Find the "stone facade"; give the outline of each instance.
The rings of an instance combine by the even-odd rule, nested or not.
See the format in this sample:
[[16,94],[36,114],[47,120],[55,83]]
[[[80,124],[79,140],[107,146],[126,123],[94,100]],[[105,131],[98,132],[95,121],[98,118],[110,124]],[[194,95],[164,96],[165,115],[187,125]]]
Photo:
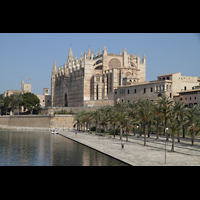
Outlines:
[[199,85],[192,87],[192,89],[191,90],[187,90],[179,92],[179,94],[175,96],[174,95],[174,100],[179,101],[181,101],[185,103],[186,104],[187,104],[191,105],[189,104],[198,105],[196,104],[200,105],[200,85]]
[[100,50],[97,56],[97,51],[93,56],[93,52],[89,48],[88,54],[84,53],[79,59],[73,57],[72,48],[70,47],[67,63],[57,69],[55,59],[54,62],[51,79],[51,106],[84,107],[98,106],[107,105],[114,105],[114,90],[124,83],[131,83],[129,82],[137,83],[144,82],[146,77],[146,59],[144,54],[142,62],[140,62],[140,58],[139,53],[137,56],[132,54],[128,54],[125,47],[122,55],[120,51],[119,55],[110,53],[108,54],[105,45],[102,54]]
[[195,89],[194,88],[195,85],[199,84],[200,80],[200,78],[196,77],[186,76],[181,76],[180,72],[176,73],[168,74],[157,76],[157,80],[151,81],[141,82],[143,83],[125,82],[129,84],[125,84],[115,89],[115,93],[114,98],[115,103],[120,100],[121,102],[125,101],[129,102],[134,101],[136,101],[141,98],[146,98],[154,102],[161,96],[164,95],[168,96],[171,98],[177,97],[176,96],[182,91]]
[[[21,91],[19,90],[8,90],[4,92],[4,97],[9,97],[16,94],[23,94],[29,92],[31,93],[31,84],[26,84],[25,85],[24,80],[22,77],[21,87]],[[43,95],[36,95],[40,100],[40,106],[43,107],[50,107],[51,105],[51,95],[49,95],[49,88],[44,88],[43,93]],[[24,112],[23,107],[22,105],[21,113],[22,112]]]
[[40,105],[42,108],[46,107],[50,107],[51,105],[51,95],[49,95],[49,88],[44,88],[44,90],[43,95],[37,95],[37,96],[40,100]]

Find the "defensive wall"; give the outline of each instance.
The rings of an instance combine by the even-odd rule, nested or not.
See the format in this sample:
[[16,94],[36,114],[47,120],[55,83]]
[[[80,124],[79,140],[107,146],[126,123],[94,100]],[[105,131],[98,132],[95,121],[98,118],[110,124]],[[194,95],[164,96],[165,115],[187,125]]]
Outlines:
[[[50,115],[50,113],[58,112],[59,111],[64,110],[68,112],[68,113],[72,112],[73,113],[78,113],[76,112],[84,110],[87,111],[94,111],[102,107],[103,106],[105,105],[101,103],[103,102],[101,101],[99,101],[99,106],[91,106],[89,105],[85,107],[55,107],[41,108],[43,109],[39,112],[42,114],[46,115]],[[111,104],[106,104],[109,105],[113,105]]]
[[0,126],[3,127],[7,128],[12,127],[21,127],[44,128],[48,129],[55,128],[73,128],[73,115],[57,115],[53,116],[47,115],[43,116],[37,115],[26,115],[28,116],[22,115],[24,116],[18,115],[20,116],[0,116]]

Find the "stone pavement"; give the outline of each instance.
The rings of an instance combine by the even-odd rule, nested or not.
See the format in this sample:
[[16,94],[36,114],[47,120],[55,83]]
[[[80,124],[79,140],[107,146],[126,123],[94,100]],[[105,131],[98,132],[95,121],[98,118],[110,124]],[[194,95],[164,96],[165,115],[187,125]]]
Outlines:
[[110,156],[118,159],[131,165],[136,166],[196,166],[200,166],[200,139],[195,139],[195,145],[192,147],[190,138],[181,138],[181,143],[178,143],[176,138],[175,141],[175,152],[169,152],[171,149],[171,138],[169,138],[169,141],[166,146],[166,165],[165,162],[165,142],[164,144],[165,138],[161,135],[159,140],[156,140],[155,135],[151,135],[150,139],[147,136],[147,147],[143,146],[144,142],[144,137],[130,136],[128,143],[124,136],[122,142],[124,145],[124,149],[121,148],[121,142],[118,135],[115,139],[108,137],[104,137],[90,134],[81,132],[77,132],[75,135],[75,130],[71,130],[67,131],[59,130],[59,134],[90,147],[95,149]]

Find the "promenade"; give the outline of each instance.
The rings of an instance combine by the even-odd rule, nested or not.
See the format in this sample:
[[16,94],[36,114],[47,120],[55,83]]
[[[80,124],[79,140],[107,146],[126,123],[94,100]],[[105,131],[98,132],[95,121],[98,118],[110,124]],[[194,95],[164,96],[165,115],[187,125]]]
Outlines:
[[128,143],[124,136],[122,142],[124,144],[124,148],[121,148],[121,142],[118,135],[114,140],[112,137],[104,137],[86,133],[82,132],[78,132],[75,135],[75,130],[71,130],[67,131],[59,130],[58,133],[63,136],[97,150],[110,156],[118,159],[131,165],[136,166],[200,166],[200,138],[195,140],[195,145],[192,147],[190,138],[182,138],[180,143],[177,142],[177,139],[175,139],[175,152],[170,152],[171,148],[171,137],[166,145],[166,165],[165,162],[165,143],[163,142],[166,138],[162,136],[157,141],[155,135],[151,135],[150,139],[147,136],[147,146],[143,146],[144,144],[144,137],[130,136]]

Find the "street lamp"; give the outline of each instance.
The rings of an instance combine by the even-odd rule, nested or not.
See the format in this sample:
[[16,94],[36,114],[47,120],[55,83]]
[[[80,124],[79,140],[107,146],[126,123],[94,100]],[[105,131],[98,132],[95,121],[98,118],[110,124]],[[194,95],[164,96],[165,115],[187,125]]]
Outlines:
[[124,144],[122,142],[122,133],[120,133],[121,137],[121,148],[123,149],[124,148]]
[[168,128],[166,128],[166,135],[165,148],[165,165],[166,163],[166,143],[168,140],[168,132],[167,134]]

